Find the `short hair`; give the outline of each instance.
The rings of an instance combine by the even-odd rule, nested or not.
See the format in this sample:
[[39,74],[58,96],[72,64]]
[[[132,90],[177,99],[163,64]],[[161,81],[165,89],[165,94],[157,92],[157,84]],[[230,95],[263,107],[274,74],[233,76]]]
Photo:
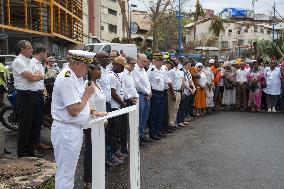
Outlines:
[[126,59],[128,64],[129,63],[132,61],[134,61],[136,60],[132,57],[127,56]]
[[20,40],[19,42],[18,40],[17,47],[16,54],[20,54],[21,50],[22,49],[26,47],[26,43],[30,41],[24,40]]
[[113,50],[110,52],[116,52],[118,54],[116,55],[117,57],[121,54],[116,50]]
[[37,46],[36,46],[33,51],[34,53],[35,54],[44,53],[48,50],[47,49],[45,46],[41,45]]

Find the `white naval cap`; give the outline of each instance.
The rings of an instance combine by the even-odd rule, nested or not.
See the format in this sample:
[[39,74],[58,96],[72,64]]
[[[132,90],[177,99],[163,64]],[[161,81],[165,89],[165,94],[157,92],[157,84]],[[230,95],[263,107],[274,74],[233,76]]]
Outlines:
[[95,59],[95,55],[97,54],[92,52],[80,50],[69,50],[68,53],[69,53],[69,57],[75,60],[83,62],[87,64],[91,64]]

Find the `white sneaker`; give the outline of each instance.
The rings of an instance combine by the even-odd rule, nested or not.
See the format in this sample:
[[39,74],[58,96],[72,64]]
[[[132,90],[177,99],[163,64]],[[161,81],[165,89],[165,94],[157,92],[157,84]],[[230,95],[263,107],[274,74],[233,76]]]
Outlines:
[[276,111],[275,107],[272,107],[272,112],[276,112]]
[[268,112],[271,112],[272,111],[271,108],[268,108]]

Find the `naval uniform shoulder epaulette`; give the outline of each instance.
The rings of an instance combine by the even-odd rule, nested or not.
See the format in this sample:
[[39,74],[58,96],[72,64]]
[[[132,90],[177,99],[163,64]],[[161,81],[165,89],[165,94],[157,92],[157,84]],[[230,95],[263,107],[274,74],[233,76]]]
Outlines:
[[70,71],[66,71],[64,76],[66,77],[70,77],[71,76],[71,72]]

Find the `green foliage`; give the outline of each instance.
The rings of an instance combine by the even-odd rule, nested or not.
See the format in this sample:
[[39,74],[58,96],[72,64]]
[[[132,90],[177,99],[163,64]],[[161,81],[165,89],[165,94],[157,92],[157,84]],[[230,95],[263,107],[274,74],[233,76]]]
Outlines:
[[277,39],[273,42],[269,40],[263,40],[257,41],[257,57],[263,58],[266,62],[266,60],[270,60],[272,57],[276,57],[276,59],[279,59],[284,57],[284,33],[279,37],[281,38]]
[[111,43],[120,43],[120,41],[119,37],[115,37],[117,38],[113,38],[111,41]]
[[50,179],[49,179],[44,185],[39,188],[40,189],[55,189],[55,181],[54,177]]
[[215,36],[218,37],[222,31],[225,31],[224,24],[225,21],[220,17],[217,16],[213,18],[210,25],[209,31],[212,31]]

